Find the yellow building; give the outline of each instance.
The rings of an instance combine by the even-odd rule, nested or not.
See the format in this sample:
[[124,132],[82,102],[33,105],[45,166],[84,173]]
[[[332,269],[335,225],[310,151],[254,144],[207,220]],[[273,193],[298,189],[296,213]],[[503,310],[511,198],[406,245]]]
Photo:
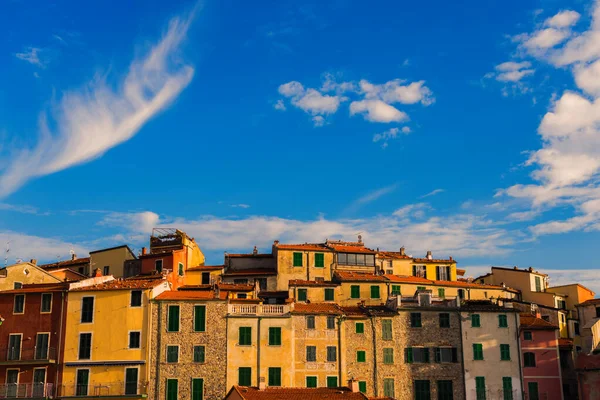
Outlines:
[[116,278],[124,277],[124,266],[126,261],[136,259],[135,255],[127,245],[124,245],[90,252],[90,263],[92,271],[99,268],[103,275],[112,275]]
[[161,276],[145,279],[115,279],[111,276],[98,276],[81,284],[77,283],[71,284],[68,296],[64,351],[64,362],[62,382],[59,392],[61,399],[80,396],[94,396],[98,398],[111,398],[117,396],[131,399],[145,397],[149,378],[148,360],[152,344],[150,332],[151,321],[148,301],[169,288],[168,284]]
[[25,262],[4,267],[0,269],[0,291],[17,289],[21,288],[23,284],[52,283],[58,283],[63,281],[56,277],[49,272],[39,267],[33,263]]

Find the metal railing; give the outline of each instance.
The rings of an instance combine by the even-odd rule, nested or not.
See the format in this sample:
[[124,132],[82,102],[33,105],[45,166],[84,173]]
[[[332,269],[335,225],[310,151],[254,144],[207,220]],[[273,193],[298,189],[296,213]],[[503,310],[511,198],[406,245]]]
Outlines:
[[0,398],[46,398],[54,396],[54,385],[51,383],[27,383],[25,384],[21,383],[19,384],[0,384]]
[[135,382],[96,382],[85,385],[77,384],[64,384],[59,386],[58,396],[66,397],[73,396],[87,396],[91,397],[98,396],[113,396],[136,395],[143,395],[147,394],[147,384]]
[[289,305],[273,305],[251,304],[228,304],[228,313],[231,314],[254,315],[280,315],[284,314],[289,313],[290,310]]
[[39,347],[35,346],[31,348],[9,347],[0,348],[0,360],[7,361],[48,361],[56,359],[56,349],[53,347]]

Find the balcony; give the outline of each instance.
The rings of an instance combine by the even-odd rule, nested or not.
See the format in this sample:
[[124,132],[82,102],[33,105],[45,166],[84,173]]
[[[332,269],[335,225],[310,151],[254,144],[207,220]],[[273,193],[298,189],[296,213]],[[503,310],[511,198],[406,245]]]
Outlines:
[[228,304],[228,313],[231,315],[282,315],[286,314],[290,312],[290,305],[277,305],[255,304]]
[[54,387],[51,383],[44,384],[42,383],[30,383],[26,384],[0,384],[0,399],[11,398],[26,398],[33,399],[38,398],[43,399],[55,396],[53,391]]
[[108,396],[112,397],[127,396],[128,398],[137,396],[142,397],[146,397],[147,393],[147,384],[135,382],[125,383],[127,382],[97,382],[86,385],[70,384],[64,384],[59,386],[58,396],[62,398],[73,397],[104,397]]
[[37,347],[35,346],[30,348],[8,347],[0,348],[0,365],[17,364],[31,364],[54,363],[56,362],[56,349],[52,347]]

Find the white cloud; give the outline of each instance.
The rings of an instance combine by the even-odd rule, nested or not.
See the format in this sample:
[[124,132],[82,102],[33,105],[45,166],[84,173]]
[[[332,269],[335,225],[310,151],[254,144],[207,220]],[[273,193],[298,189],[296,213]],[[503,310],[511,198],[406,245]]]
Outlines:
[[421,81],[413,82],[407,85],[402,85],[407,81],[396,79],[380,85],[370,83],[366,79],[359,82],[360,88],[366,99],[379,99],[386,103],[393,104],[393,103],[410,104],[420,103],[426,106],[435,102],[432,92],[428,87],[424,86],[425,81]]
[[516,62],[510,61],[499,64],[495,68],[495,72],[488,73],[485,77],[489,78],[493,78],[498,81],[507,83],[508,82],[517,83],[523,78],[534,74],[535,70],[530,68],[532,63],[526,61],[522,62]]
[[350,208],[356,208],[359,206],[373,202],[385,195],[391,193],[396,190],[398,184],[394,184],[378,189],[367,194],[357,199]]
[[577,11],[567,10],[566,11],[562,11],[550,18],[545,21],[545,25],[552,27],[559,28],[564,28],[572,26],[576,24],[580,17],[580,15]]
[[301,83],[296,81],[292,81],[279,86],[279,93],[287,97],[291,98],[291,102],[294,106],[303,110],[304,111],[313,115],[330,114],[334,113],[338,110],[341,100],[339,96],[322,95],[318,90],[311,88],[305,89]]
[[283,101],[284,100],[278,99],[274,106],[274,107],[276,110],[285,111],[286,109],[286,107]]
[[551,48],[563,42],[571,35],[570,31],[552,28],[545,28],[547,29],[542,29],[535,32],[524,41],[523,44],[528,50],[535,52],[535,51],[544,50]]
[[234,204],[230,206],[236,208],[241,208],[246,209],[251,207],[250,205],[242,203],[238,204]]
[[400,122],[408,120],[408,115],[392,106],[380,100],[374,99],[369,100],[354,101],[350,105],[350,115],[363,114],[364,118],[369,121],[374,122],[390,123],[391,122]]
[[160,219],[158,214],[150,211],[146,211],[142,212],[125,213],[121,212],[112,212],[104,216],[99,225],[118,227],[126,229],[138,233],[147,234],[151,233],[153,228],[159,226]]
[[65,93],[57,106],[51,122],[45,113],[40,117],[39,138],[36,146],[31,149],[22,148],[15,151],[5,163],[0,178],[0,197],[8,195],[33,178],[54,173],[76,165],[88,162],[101,156],[108,150],[126,141],[136,134],[147,121],[168,106],[191,81],[194,71],[193,67],[181,63],[180,59],[176,56],[187,32],[190,21],[174,18],[170,22],[167,32],[145,57],[132,62],[126,75],[116,91],[111,88],[104,77],[98,77],[82,89]]
[[590,95],[596,97],[600,97],[600,59],[590,64],[583,63],[575,65],[574,72],[575,81],[578,87]]
[[325,120],[323,116],[317,115],[312,118],[313,122],[315,127],[320,127],[324,126],[325,122]]
[[401,219],[411,218],[415,218],[422,219],[425,215],[425,211],[430,209],[430,206],[426,203],[416,203],[414,204],[410,204],[402,207],[394,211],[392,215]]
[[8,211],[26,214],[41,215],[47,215],[47,213],[40,213],[38,209],[36,207],[25,205],[16,205],[4,203],[0,203],[0,211]]
[[378,142],[382,142],[382,147],[385,148],[388,146],[388,141],[391,140],[396,139],[399,133],[405,134],[409,134],[411,132],[409,127],[403,127],[402,129],[398,128],[391,128],[381,133],[378,133],[373,136],[373,142],[377,143]]
[[[71,249],[79,256],[86,256],[88,251],[85,247],[67,242],[57,238],[48,238],[11,231],[0,231],[0,251],[2,254],[0,261],[4,266],[4,257],[8,257],[8,264],[14,264],[19,258],[23,261],[28,261],[31,259],[36,259],[41,262],[49,262],[56,261],[58,258],[65,259],[69,258]],[[6,253],[7,243],[9,248],[8,254]]]
[[16,52],[15,57],[19,59],[41,68],[45,68],[48,62],[48,60],[43,57],[44,50],[40,48],[34,47],[27,47],[23,52],[17,53]]
[[440,188],[436,189],[434,189],[434,190],[426,194],[419,197],[420,198],[424,198],[429,197],[445,192],[445,190]]

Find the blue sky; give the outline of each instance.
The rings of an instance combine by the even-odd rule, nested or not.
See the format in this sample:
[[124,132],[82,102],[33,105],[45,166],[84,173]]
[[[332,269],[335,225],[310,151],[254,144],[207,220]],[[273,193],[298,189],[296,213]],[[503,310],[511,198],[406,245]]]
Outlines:
[[600,6],[595,1],[541,1],[467,2],[459,9],[449,2],[262,2],[260,7],[248,2],[42,2],[38,5],[16,1],[0,4],[0,61],[4,68],[0,78],[0,239],[3,247],[10,241],[9,261],[32,258],[49,260],[125,242],[138,249],[145,244],[153,226],[176,226],[194,235],[212,263],[221,262],[223,251],[268,250],[274,239],[290,242],[319,241],[329,238],[353,239],[361,232],[368,246],[395,249],[404,245],[410,254],[452,255],[475,276],[490,265],[521,265],[555,272],[555,284],[575,276],[600,291],[595,250],[600,228],[600,60]]

